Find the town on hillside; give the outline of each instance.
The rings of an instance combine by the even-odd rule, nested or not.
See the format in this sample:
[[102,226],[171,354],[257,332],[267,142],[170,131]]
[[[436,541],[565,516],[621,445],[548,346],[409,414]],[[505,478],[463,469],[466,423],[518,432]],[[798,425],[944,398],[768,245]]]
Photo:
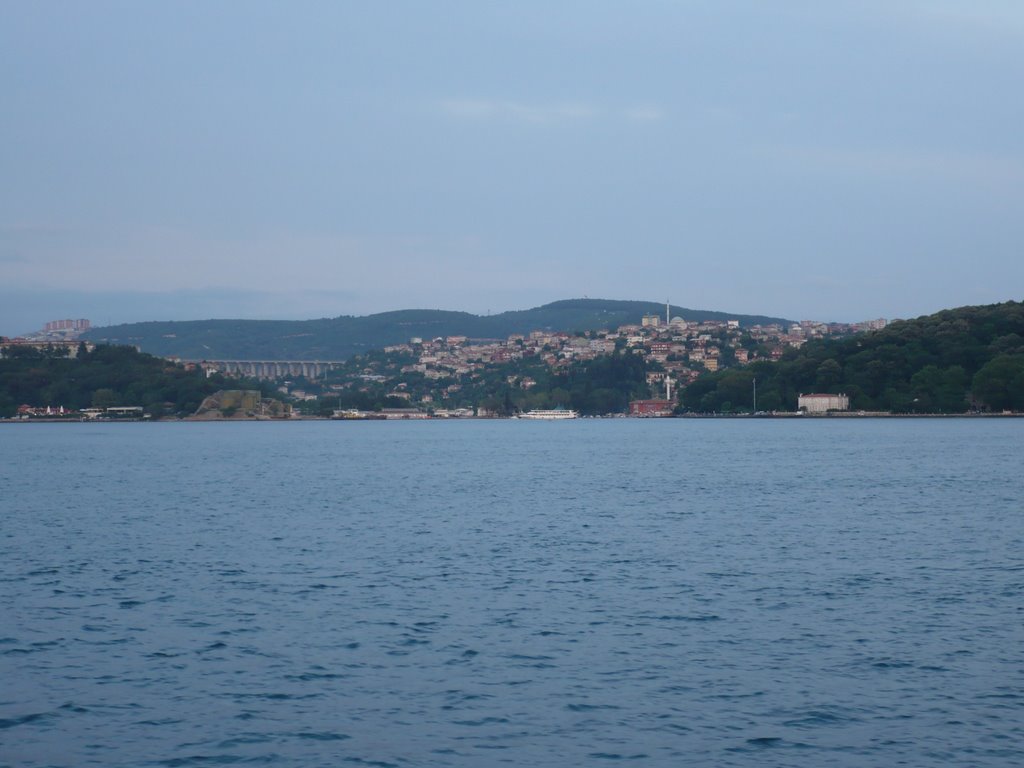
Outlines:
[[[339,360],[182,360],[151,355],[132,346],[93,344],[88,336],[77,336],[89,321],[54,321],[36,335],[0,340],[0,418],[138,418],[138,409],[151,418],[428,418],[525,416],[531,418],[618,415],[853,413],[858,414],[1014,414],[1024,411],[1024,315],[1017,301],[992,305],[960,307],[892,325],[883,320],[854,324],[800,323],[712,318],[691,319],[649,312],[614,328],[570,332],[542,329],[489,339],[456,335],[416,336]],[[231,405],[237,393],[260,398],[260,408]]]
[[[310,363],[281,364],[256,361],[201,362],[208,371],[281,379],[280,391],[299,401],[299,410],[309,415],[334,415],[339,418],[359,418],[378,411],[395,418],[511,415],[540,408],[574,407],[593,414],[625,412],[635,416],[667,416],[677,405],[676,393],[705,372],[781,358],[786,348],[798,348],[811,339],[842,336],[886,326],[885,320],[848,324],[805,321],[784,327],[777,324],[742,327],[738,320],[691,322],[667,315],[645,314],[639,323],[583,333],[536,331],[500,339],[472,339],[462,336],[419,338],[322,367],[322,376],[300,375]],[[582,403],[567,387],[575,371],[616,355],[625,355],[641,364],[601,389],[609,390]]]
[[[427,339],[418,337],[342,361],[179,361],[186,369],[231,379],[258,379],[274,381],[278,391],[297,403],[295,416],[347,418],[438,418],[507,416],[539,409],[577,409],[588,415],[620,413],[647,417],[672,415],[678,404],[678,392],[705,373],[765,360],[779,360],[786,348],[798,348],[811,339],[842,336],[886,326],[885,319],[856,324],[813,322],[742,326],[738,320],[689,321],[671,316],[667,305],[665,315],[645,314],[638,323],[588,332],[538,330],[501,339],[474,339],[457,335]],[[18,338],[0,340],[4,348],[58,351],[73,359],[82,349],[91,352],[94,346],[78,339],[91,325],[88,319],[49,321],[41,331]],[[19,406],[19,417],[72,417],[78,415],[60,406]],[[129,415],[112,411],[110,415],[94,408],[83,414],[86,418]],[[580,385],[585,371],[590,377]]]

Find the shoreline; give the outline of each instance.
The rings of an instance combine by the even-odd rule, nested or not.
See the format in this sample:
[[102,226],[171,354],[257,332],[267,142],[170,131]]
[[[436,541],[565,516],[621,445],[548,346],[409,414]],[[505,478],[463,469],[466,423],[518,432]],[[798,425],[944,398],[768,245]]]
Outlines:
[[[899,414],[886,412],[810,414],[786,412],[763,414],[685,414],[663,417],[632,417],[624,415],[583,416],[565,421],[593,420],[614,420],[651,421],[709,419],[738,420],[798,420],[817,421],[821,420],[900,419],[1007,419],[1024,418],[1024,412],[1004,413],[922,414]],[[495,417],[417,418],[379,419],[333,419],[329,417],[304,417],[281,419],[257,418],[229,419],[199,419],[193,418],[171,419],[91,419],[69,418],[0,419],[0,425],[55,424],[174,424],[193,423],[206,424],[343,422],[347,423],[413,421],[422,422],[513,421],[520,421],[515,416]]]

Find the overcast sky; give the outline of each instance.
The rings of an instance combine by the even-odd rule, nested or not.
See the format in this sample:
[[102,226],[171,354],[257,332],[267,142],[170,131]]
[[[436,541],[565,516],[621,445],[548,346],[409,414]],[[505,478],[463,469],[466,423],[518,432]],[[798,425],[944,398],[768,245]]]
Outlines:
[[94,323],[218,317],[309,318],[417,307],[499,312],[575,297],[658,300],[695,308],[829,320],[914,316],[953,306],[1023,298],[1024,272],[1024,4],[1018,0],[693,1],[481,2],[34,2],[0,1],[0,334],[21,334],[59,317],[89,317]]

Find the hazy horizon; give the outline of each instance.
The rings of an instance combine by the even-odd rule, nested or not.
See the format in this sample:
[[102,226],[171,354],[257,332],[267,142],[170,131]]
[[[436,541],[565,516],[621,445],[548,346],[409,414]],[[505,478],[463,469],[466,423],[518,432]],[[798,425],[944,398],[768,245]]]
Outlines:
[[528,2],[507,6],[441,0],[431,4],[277,3],[148,5],[101,0],[81,5],[6,4],[0,36],[0,84],[7,100],[0,121],[0,334],[18,335],[63,317],[87,317],[96,324],[219,318],[310,319],[421,307],[485,313],[524,309],[571,297],[664,301],[689,308],[829,321],[918,316],[951,307],[1019,299],[1024,285],[1024,103],[1014,95],[1024,77],[1024,6],[1005,0],[860,1],[763,3],[648,0],[628,7],[601,0],[586,5]]
[[[101,316],[92,317],[81,313],[69,313],[48,318],[37,327],[23,330],[17,333],[0,333],[0,335],[12,336],[41,330],[44,323],[56,320],[85,318],[90,320],[92,328],[106,327],[145,322],[182,322],[216,320],[236,320],[297,321],[331,319],[343,316],[360,317],[402,311],[415,310],[462,312],[478,316],[484,316],[535,309],[558,301],[584,299],[619,301],[632,301],[664,305],[656,299],[621,299],[609,297],[566,297],[528,306],[477,312],[456,307],[428,306],[413,306],[382,309],[376,312],[315,315],[294,314],[280,316],[246,315],[221,316],[207,315],[196,309],[215,299],[214,297],[189,294],[185,301],[178,302],[174,296],[169,297],[165,294],[136,294],[126,298],[125,305],[130,309],[138,305],[139,318],[115,321]],[[694,311],[710,311],[739,316],[767,316],[794,321],[805,320],[814,320],[822,322],[855,322],[877,319],[873,317],[859,317],[854,320],[837,320],[833,318],[802,318],[790,315],[778,315],[756,311],[736,310],[732,308],[721,309],[714,307],[684,307]],[[192,310],[183,312],[194,316],[174,317],[144,308],[150,306],[153,296],[165,302],[175,301],[175,306],[191,306]],[[890,321],[898,319],[910,319],[910,316],[884,318]],[[677,302],[671,301],[673,308],[680,307]]]
[[[405,310],[433,310],[463,312],[481,316],[533,309],[556,301],[579,299],[664,303],[657,298],[625,298],[609,296],[562,296],[523,306],[514,306],[476,311],[456,306],[423,305],[386,307],[366,312],[307,313],[303,311],[304,304],[272,315],[262,314],[262,309],[269,301],[280,302],[282,294],[273,294],[271,299],[264,293],[244,294],[239,292],[187,291],[175,293],[151,293],[139,292],[114,295],[99,292],[85,295],[74,292],[18,292],[6,294],[0,288],[0,293],[8,303],[0,312],[0,323],[7,316],[40,317],[34,326],[17,328],[16,323],[8,323],[11,328],[0,327],[0,335],[12,337],[41,330],[45,323],[56,320],[86,318],[94,328],[145,322],[179,322],[213,320],[289,320],[294,321],[328,319],[344,316],[358,317]],[[794,321],[806,320],[853,323],[884,317],[888,321],[913,318],[968,305],[956,304],[917,312],[887,315],[852,315],[840,317],[807,317],[789,313],[777,313],[736,307],[688,306],[689,310],[721,312],[727,314],[772,316]],[[42,298],[54,305],[75,306],[83,311],[58,313],[44,317],[36,308]],[[238,310],[233,314],[215,314],[218,306],[229,305]],[[993,304],[1020,299],[1008,297],[977,304]],[[112,304],[118,308],[116,314],[104,309]],[[679,302],[669,297],[672,306],[681,306]]]

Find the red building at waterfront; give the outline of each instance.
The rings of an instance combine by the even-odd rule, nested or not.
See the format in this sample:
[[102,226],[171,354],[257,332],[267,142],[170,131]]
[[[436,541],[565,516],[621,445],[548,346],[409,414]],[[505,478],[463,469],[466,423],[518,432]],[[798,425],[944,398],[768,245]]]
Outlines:
[[629,402],[629,415],[637,417],[661,417],[672,416],[674,405],[673,401],[665,399],[647,399],[645,400],[634,400]]

